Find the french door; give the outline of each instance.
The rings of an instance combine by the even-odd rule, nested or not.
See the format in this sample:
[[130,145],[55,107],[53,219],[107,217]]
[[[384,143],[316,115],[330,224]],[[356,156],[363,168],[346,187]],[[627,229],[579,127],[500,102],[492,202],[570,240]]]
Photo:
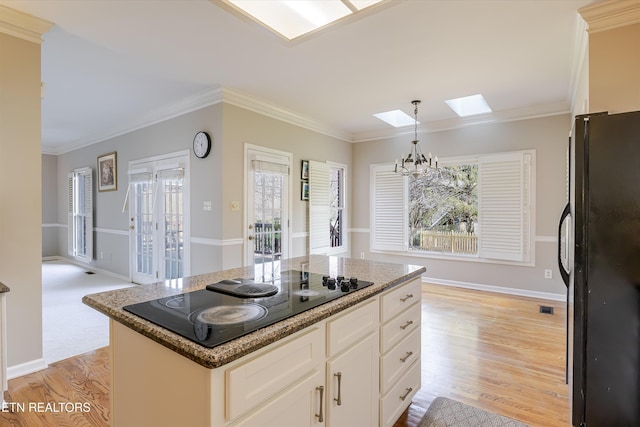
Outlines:
[[291,154],[254,146],[246,145],[245,152],[247,161],[246,166],[246,180],[247,186],[246,199],[245,265],[254,265],[256,277],[270,278],[279,271],[280,260],[288,256],[290,241],[289,225],[290,187],[290,172]]
[[189,158],[186,154],[147,159],[131,162],[129,166],[129,195],[128,199],[130,218],[130,256],[131,280],[136,283],[150,283],[156,281],[183,277],[189,274],[189,226],[188,217],[189,200],[188,174],[186,173]]

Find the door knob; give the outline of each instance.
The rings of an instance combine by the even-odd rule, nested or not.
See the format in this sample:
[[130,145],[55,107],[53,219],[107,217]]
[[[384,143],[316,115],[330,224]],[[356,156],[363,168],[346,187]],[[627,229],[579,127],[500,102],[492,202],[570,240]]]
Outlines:
[[249,240],[253,240],[254,238],[254,236],[253,235],[249,235],[248,238]]

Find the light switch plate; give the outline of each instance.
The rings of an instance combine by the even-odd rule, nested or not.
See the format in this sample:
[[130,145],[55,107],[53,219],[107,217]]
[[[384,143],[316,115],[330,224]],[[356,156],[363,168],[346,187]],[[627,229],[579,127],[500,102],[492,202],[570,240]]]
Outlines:
[[211,211],[212,209],[212,202],[210,201],[204,201],[203,206],[203,210],[206,211]]

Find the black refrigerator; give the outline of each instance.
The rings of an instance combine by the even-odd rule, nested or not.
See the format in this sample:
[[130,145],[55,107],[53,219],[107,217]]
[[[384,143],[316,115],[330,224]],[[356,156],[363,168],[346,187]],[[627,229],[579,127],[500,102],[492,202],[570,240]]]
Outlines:
[[[568,380],[570,387],[572,410],[572,425],[583,427],[640,427],[640,111],[618,114],[599,113],[576,117],[573,142],[574,150],[575,183],[571,188],[573,203],[566,208],[563,217],[569,216],[573,222],[574,238],[566,240],[570,262],[560,268],[568,287]],[[560,233],[567,223],[561,218]]]

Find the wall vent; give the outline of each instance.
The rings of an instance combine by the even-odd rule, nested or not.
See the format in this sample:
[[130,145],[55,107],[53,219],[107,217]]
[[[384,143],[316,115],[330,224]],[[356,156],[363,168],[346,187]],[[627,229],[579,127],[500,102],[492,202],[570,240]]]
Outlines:
[[90,275],[96,274],[95,272],[91,271],[85,271],[85,274]]
[[540,313],[544,314],[548,314],[553,315],[554,313],[554,309],[553,307],[545,306],[540,306]]

